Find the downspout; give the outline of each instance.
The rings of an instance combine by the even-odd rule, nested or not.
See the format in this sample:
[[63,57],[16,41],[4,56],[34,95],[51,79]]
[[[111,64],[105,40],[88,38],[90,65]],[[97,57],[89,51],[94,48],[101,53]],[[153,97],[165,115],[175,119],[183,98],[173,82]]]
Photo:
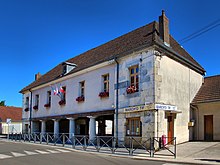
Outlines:
[[31,93],[30,98],[30,105],[29,110],[30,108],[30,112],[29,123],[30,121],[29,125],[30,129],[29,127],[30,131],[30,135],[32,132],[32,91],[30,90],[28,91]]
[[118,91],[119,77],[119,64],[116,57],[114,59],[116,63],[116,106],[115,110],[116,120],[116,140],[118,140],[118,109],[119,105],[118,107],[119,102],[118,95]]

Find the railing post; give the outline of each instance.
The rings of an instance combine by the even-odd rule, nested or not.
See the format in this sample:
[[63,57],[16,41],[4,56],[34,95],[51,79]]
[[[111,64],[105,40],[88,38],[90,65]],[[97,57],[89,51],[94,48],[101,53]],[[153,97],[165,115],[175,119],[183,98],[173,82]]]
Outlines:
[[72,135],[72,148],[75,149],[75,144],[76,140],[74,135]]
[[47,132],[46,137],[46,143],[48,146],[49,140],[49,136]]
[[154,157],[154,137],[152,138],[150,138],[150,157]]
[[63,144],[62,145],[64,148],[65,144],[65,134],[63,132],[62,136],[63,140],[62,138]]
[[100,138],[101,137],[97,136],[97,150],[99,153],[100,149]]
[[[57,139],[57,134],[54,134],[54,140],[53,138],[54,144],[55,147]],[[59,135],[58,134],[58,136],[59,136]]]
[[176,150],[177,152],[176,147],[176,137],[174,137],[174,157],[176,160]]
[[34,143],[36,143],[36,134],[34,132]]
[[133,141],[132,137],[129,137],[129,145],[130,143],[129,148],[129,155],[133,155]]
[[116,138],[114,137],[112,137],[112,154],[116,153],[115,152],[116,140]]
[[19,135],[19,142],[21,142],[21,132]]
[[87,144],[86,140],[86,136],[84,136],[84,144],[83,149],[86,150],[86,142]]
[[42,144],[42,138],[43,134],[41,132],[40,134],[40,144]]

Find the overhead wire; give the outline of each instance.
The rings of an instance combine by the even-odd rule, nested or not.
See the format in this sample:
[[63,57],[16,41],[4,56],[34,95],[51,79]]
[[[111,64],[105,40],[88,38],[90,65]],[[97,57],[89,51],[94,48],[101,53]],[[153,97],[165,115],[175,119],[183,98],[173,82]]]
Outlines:
[[184,39],[179,40],[179,43],[182,44],[187,42],[207,32],[219,26],[220,24],[220,19],[219,19],[215,21],[206,26],[199,30],[193,33],[188,36],[183,38]]

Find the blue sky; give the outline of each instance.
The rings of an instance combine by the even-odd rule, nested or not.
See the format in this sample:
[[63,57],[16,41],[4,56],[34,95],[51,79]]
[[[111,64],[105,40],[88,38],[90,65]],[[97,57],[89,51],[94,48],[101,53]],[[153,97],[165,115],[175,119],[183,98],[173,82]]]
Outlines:
[[[220,14],[219,9],[220,5],[220,1],[216,0],[146,0],[136,0],[134,1],[124,0],[31,0],[0,0],[0,69],[1,73],[0,90],[0,100],[6,100],[6,104],[10,106],[22,106],[22,95],[17,92],[34,80],[34,75],[38,72],[44,74],[61,62],[88,50],[155,20],[157,21],[162,9],[164,9],[170,21],[170,32],[176,40],[180,40],[185,37],[202,28],[216,20],[220,19]],[[182,45],[206,70],[208,76],[220,74],[220,53],[218,53],[220,33],[220,25],[210,31]]]

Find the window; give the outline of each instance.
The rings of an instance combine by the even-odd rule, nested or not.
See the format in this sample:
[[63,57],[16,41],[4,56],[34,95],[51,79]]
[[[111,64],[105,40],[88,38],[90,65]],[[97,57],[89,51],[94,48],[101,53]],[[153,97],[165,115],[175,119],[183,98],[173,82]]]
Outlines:
[[79,91],[79,95],[76,99],[76,100],[79,104],[79,102],[84,102],[85,100],[85,96],[84,98],[85,94],[85,81],[83,81],[79,83],[79,88],[80,86]]
[[29,108],[29,97],[26,97],[25,104],[25,108]]
[[129,71],[130,69],[130,84],[131,86],[135,86],[137,89],[138,91],[139,84],[138,86],[139,82],[139,76],[138,78],[139,74],[138,76],[139,70],[138,65],[137,65],[130,67]]
[[47,104],[51,105],[51,91],[47,91]]
[[39,104],[39,95],[35,95],[35,106],[38,106]]
[[37,95],[39,94],[35,95],[35,106],[33,108],[34,110],[38,110],[39,102],[39,95]]
[[24,106],[24,110],[25,112],[29,111],[29,97],[26,97],[25,100]]
[[103,78],[103,91],[105,92],[109,92],[109,74],[104,75],[102,76]]
[[85,81],[81,81],[83,82],[80,82],[80,96],[85,96]]
[[126,122],[126,135],[129,136],[141,136],[142,132],[141,126],[141,122],[139,116],[138,118],[128,118]]
[[61,100],[64,100],[65,102],[66,98],[66,87],[64,86],[62,87],[61,87],[59,91],[60,91],[61,95]]

